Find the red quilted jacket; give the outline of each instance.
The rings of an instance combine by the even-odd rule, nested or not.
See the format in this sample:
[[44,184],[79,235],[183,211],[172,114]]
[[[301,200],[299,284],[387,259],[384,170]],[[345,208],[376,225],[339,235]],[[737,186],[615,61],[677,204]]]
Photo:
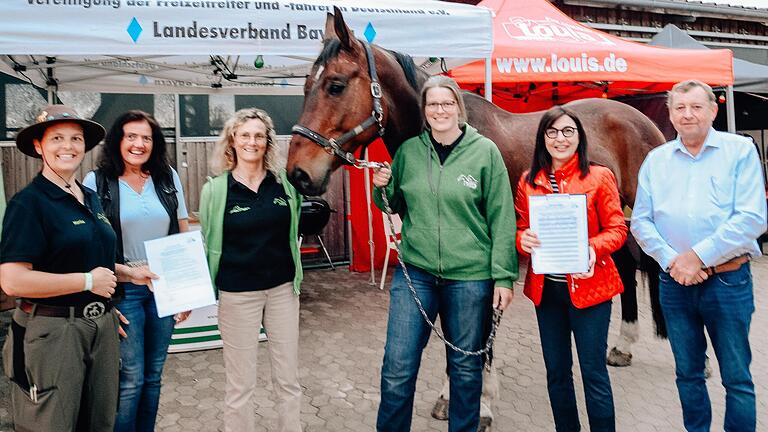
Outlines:
[[[561,193],[587,193],[587,207],[589,242],[596,252],[596,263],[593,277],[586,279],[573,279],[567,276],[571,300],[575,307],[584,308],[601,303],[622,292],[623,288],[618,272],[610,254],[620,248],[627,238],[627,229],[620,203],[616,180],[612,172],[607,167],[591,165],[589,174],[582,179],[578,167],[578,156],[575,156],[554,174]],[[515,201],[517,217],[517,237],[516,242],[519,253],[528,256],[521,248],[521,233],[529,228],[528,196],[549,194],[553,193],[547,173],[542,169],[535,178],[536,189],[526,182],[527,172],[523,174],[518,184]],[[524,292],[538,307],[541,301],[545,275],[533,274],[529,260]]]

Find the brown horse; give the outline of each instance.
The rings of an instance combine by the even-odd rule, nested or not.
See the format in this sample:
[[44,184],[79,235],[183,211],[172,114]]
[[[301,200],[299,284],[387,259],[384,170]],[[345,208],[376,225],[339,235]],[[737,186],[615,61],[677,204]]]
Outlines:
[[[326,137],[336,137],[354,129],[369,117],[372,110],[371,78],[368,72],[365,49],[362,42],[353,38],[338,10],[326,24],[326,39],[324,49],[306,79],[304,104],[299,124]],[[577,114],[589,135],[591,160],[612,169],[617,179],[623,203],[631,207],[634,201],[639,168],[648,151],[666,141],[659,130],[643,113],[623,103],[604,99],[586,99],[567,103],[567,107]],[[390,153],[394,153],[404,140],[419,133],[422,127],[422,116],[419,105],[419,91],[427,76],[403,55],[372,46],[373,55],[381,89],[383,139]],[[468,114],[468,123],[497,144],[504,158],[514,188],[521,175],[530,165],[538,122],[543,113],[515,114],[504,111],[478,95],[466,92],[464,98]],[[331,173],[345,162],[303,135],[295,134],[290,144],[287,167],[290,180],[303,194],[318,195],[324,192]],[[343,144],[343,150],[352,152],[378,138],[377,127],[369,127]]]
[[[381,136],[392,156],[404,140],[419,133],[423,126],[418,92],[428,76],[416,67],[410,57],[367,44],[353,37],[338,8],[326,22],[324,47],[306,79],[304,107],[289,147],[287,170],[290,181],[304,195],[318,195],[324,192],[331,173],[344,163],[354,162],[352,152]],[[631,208],[634,202],[639,168],[648,152],[665,141],[659,129],[642,113],[624,103],[603,99],[585,99],[565,105],[578,115],[589,136],[590,159],[611,169],[615,174],[623,203]],[[537,128],[542,112],[518,115],[504,111],[478,95],[466,92],[463,96],[468,114],[468,123],[497,144],[506,163],[513,192],[522,173],[530,166]],[[635,280],[636,263],[624,248],[622,257],[615,257],[625,286],[625,292],[622,296],[622,320],[633,324],[637,319]],[[653,313],[657,323],[657,333],[664,335],[663,321],[657,307]],[[658,305],[654,298],[652,285],[652,305]]]

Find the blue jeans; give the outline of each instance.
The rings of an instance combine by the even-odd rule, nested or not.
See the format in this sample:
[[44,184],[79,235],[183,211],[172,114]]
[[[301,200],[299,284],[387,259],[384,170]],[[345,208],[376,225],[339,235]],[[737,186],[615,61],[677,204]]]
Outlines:
[[547,378],[547,388],[557,432],[575,432],[581,429],[576,402],[572,371],[573,363],[571,343],[571,332],[574,336],[582,377],[590,428],[592,432],[615,431],[615,413],[611,386],[606,364],[607,338],[611,312],[611,300],[583,309],[575,308],[571,301],[567,283],[546,280],[541,302],[536,309],[537,318]]
[[115,432],[154,431],[160,395],[162,371],[175,322],[173,316],[158,318],[154,297],[147,286],[125,283],[125,297],[118,305],[118,309],[130,321],[128,325],[122,324],[128,336],[120,345],[120,355],[121,363],[119,381],[119,401]]
[[[416,381],[423,350],[429,339],[431,331],[419,311],[403,276],[402,269],[398,268],[394,275],[390,291],[390,303],[386,344],[381,375],[381,401],[378,412],[377,431],[410,431]],[[493,290],[493,280],[463,281],[442,279],[409,264],[408,271],[419,298],[429,318],[434,321],[439,313],[442,330],[448,340],[463,349],[472,351],[481,349],[485,345],[483,324],[490,313]],[[483,361],[481,356],[467,356],[446,348],[446,352],[450,382],[449,432],[475,432],[478,428]]]
[[739,270],[713,275],[701,284],[686,287],[677,283],[666,273],[660,273],[660,299],[676,367],[676,382],[682,407],[685,429],[690,432],[709,431],[711,423],[711,404],[705,383],[704,366],[707,345],[704,333],[705,326],[717,358],[726,395],[725,431],[752,432],[756,427],[756,404],[754,387],[750,371],[751,351],[748,338],[751,319],[754,307],[751,272],[748,264],[744,264]]

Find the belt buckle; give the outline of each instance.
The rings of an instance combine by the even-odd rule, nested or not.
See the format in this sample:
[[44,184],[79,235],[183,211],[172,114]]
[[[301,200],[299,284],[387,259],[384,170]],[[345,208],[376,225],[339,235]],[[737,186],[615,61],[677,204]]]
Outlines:
[[105,304],[101,302],[91,302],[83,308],[82,313],[83,317],[91,319],[96,319],[105,314],[106,308]]

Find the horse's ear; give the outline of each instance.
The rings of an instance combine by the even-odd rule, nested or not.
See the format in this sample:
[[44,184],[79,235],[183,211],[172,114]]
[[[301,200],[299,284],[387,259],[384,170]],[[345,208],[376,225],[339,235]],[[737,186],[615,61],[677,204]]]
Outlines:
[[354,36],[352,31],[347,26],[345,22],[341,11],[338,7],[334,6],[334,13],[332,14],[328,13],[327,16],[325,28],[325,39],[331,39],[335,35],[340,40],[342,48],[347,51],[351,49]]
[[324,33],[324,40],[328,40],[333,39],[335,35],[334,20],[334,14],[328,12],[326,18],[325,28]]

